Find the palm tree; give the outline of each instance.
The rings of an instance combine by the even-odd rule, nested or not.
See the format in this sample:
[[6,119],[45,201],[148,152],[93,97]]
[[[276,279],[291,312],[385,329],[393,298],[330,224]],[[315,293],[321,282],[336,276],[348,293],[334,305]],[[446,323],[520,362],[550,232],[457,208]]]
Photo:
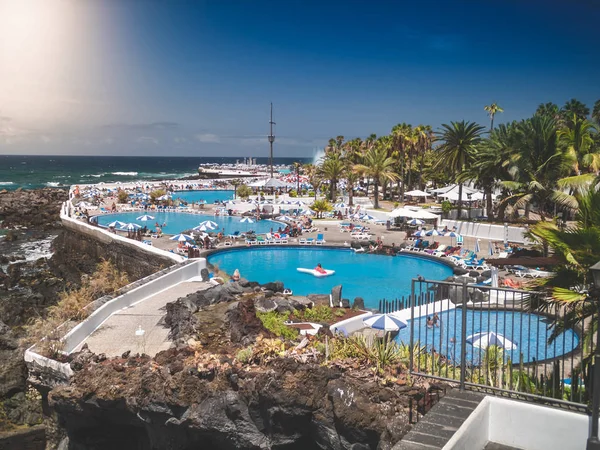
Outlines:
[[340,148],[340,150],[329,151],[322,159],[318,168],[320,178],[329,180],[330,184],[330,188],[329,192],[331,201],[335,201],[337,184],[340,179],[343,175],[346,167]]
[[573,169],[576,175],[580,175],[583,167],[587,171],[596,173],[600,168],[600,153],[596,153],[597,149],[594,149],[594,141],[593,136],[596,131],[595,125],[586,119],[581,118],[574,113],[569,119],[568,126],[558,131],[559,141],[568,148],[567,150],[574,163]]
[[394,159],[388,156],[388,149],[383,145],[376,145],[369,150],[364,156],[362,164],[358,164],[354,166],[354,170],[362,175],[373,179],[374,191],[374,207],[375,209],[379,208],[379,186],[382,181],[393,181],[397,179],[397,174],[393,171]]
[[597,100],[594,105],[592,113],[592,118],[599,126],[600,124],[600,100]]
[[[439,159],[434,167],[437,170],[449,171],[451,176],[457,181],[459,176],[472,161],[473,154],[477,146],[481,143],[484,127],[472,122],[460,121],[462,122],[453,122],[449,125],[445,124],[442,125],[442,130],[436,133],[437,139],[443,142],[438,148]],[[458,218],[461,218],[462,206],[462,183],[459,183]]]
[[552,117],[537,115],[529,119],[513,124],[513,134],[509,136],[512,141],[508,144],[509,150],[507,165],[512,180],[501,182],[512,193],[500,202],[501,208],[511,203],[515,209],[523,207],[528,218],[531,205],[536,204],[542,217],[546,216],[549,208],[559,205],[572,209],[576,207],[576,201],[572,195],[567,194],[558,188],[558,181],[570,172],[573,162],[566,150],[558,144],[556,121]]
[[300,195],[300,169],[302,165],[300,162],[294,162],[293,164],[294,170],[296,174],[297,180],[297,195]]
[[398,159],[400,168],[399,197],[400,201],[404,202],[404,197],[405,187],[404,183],[405,167],[405,160],[407,144],[407,138],[412,132],[412,126],[405,123],[394,125],[391,131],[391,135],[393,142],[393,146],[395,155]]
[[489,113],[488,114],[491,120],[490,132],[493,131],[494,125],[494,118],[497,113],[502,113],[504,110],[495,103],[495,102],[490,105],[484,106],[484,110]]
[[572,99],[567,101],[561,110],[561,114],[569,121],[575,115],[581,119],[586,119],[590,112],[589,108],[583,103],[576,99]]
[[551,102],[539,105],[535,113],[536,116],[546,116],[551,118],[558,122],[560,118],[560,108],[555,104]]
[[423,183],[423,172],[425,160],[425,155],[431,148],[434,137],[433,131],[430,125],[419,125],[416,129],[419,138],[418,141],[418,150],[421,156],[421,159],[419,165],[419,189],[424,189],[425,185]]
[[596,301],[590,301],[588,291],[592,283],[590,267],[596,263],[600,254],[600,192],[592,189],[577,197],[579,208],[576,218],[576,225],[561,230],[556,224],[548,222],[539,222],[530,228],[528,237],[536,241],[546,249],[550,247],[554,250],[554,256],[560,260],[561,264],[555,268],[553,277],[539,280],[540,285],[550,288],[550,298],[546,300],[542,299],[539,308],[543,311],[552,306],[563,306],[566,312],[563,320],[558,322],[552,335],[557,336],[564,328],[566,322],[570,327],[583,326],[585,339],[590,339],[592,332],[598,324],[598,320],[589,320],[597,311]]
[[235,179],[231,181],[231,184],[234,188],[234,198],[237,198],[237,187],[245,183],[240,179]]
[[320,175],[318,168],[314,165],[309,163],[309,164],[304,165],[304,172],[306,175],[310,184],[312,185],[314,193],[315,201],[317,198],[317,193],[320,185],[322,181]]

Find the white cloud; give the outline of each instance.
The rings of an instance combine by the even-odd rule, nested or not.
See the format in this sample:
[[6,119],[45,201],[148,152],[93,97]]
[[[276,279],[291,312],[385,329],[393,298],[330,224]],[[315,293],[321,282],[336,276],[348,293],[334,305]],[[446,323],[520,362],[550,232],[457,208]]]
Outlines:
[[184,137],[174,137],[173,139],[174,143],[180,144],[183,143],[187,143],[188,141],[188,139]]
[[149,144],[158,145],[159,143],[158,139],[157,139],[153,137],[145,136],[141,136],[136,139],[137,144],[138,143],[145,144]]
[[220,143],[221,141],[219,136],[215,134],[207,133],[205,134],[196,134],[195,137],[198,141],[206,143]]

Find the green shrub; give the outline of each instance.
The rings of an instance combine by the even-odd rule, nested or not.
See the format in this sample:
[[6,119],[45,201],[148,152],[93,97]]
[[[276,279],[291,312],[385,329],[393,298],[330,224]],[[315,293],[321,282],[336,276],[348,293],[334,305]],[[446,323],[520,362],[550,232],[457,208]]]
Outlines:
[[122,203],[127,203],[129,199],[129,196],[127,192],[123,190],[120,190],[118,193],[118,202],[124,204]]
[[257,316],[262,322],[263,326],[277,336],[287,339],[293,339],[297,337],[298,333],[297,329],[289,327],[285,323],[289,318],[289,313],[278,313],[274,311],[264,313],[262,312],[257,312]]
[[444,214],[448,214],[453,208],[452,204],[450,201],[446,200],[442,202],[441,207],[442,207],[442,211]]
[[150,193],[151,200],[154,202],[156,202],[158,198],[164,196],[166,193],[166,191],[162,189],[158,189],[151,192]]
[[308,308],[303,311],[299,316],[304,320],[318,323],[331,321],[333,317],[333,312],[331,308],[327,306],[323,305],[319,305],[312,308]]
[[238,197],[243,198],[248,198],[252,193],[252,188],[246,185],[242,185],[237,188],[237,193]]
[[342,317],[347,313],[342,309],[337,309],[334,311],[334,315],[337,317]]
[[249,346],[241,350],[236,354],[236,358],[239,362],[243,363],[247,363],[252,359],[253,353],[253,346]]
[[295,190],[290,190],[288,193],[289,197],[296,198],[298,195],[297,191]]

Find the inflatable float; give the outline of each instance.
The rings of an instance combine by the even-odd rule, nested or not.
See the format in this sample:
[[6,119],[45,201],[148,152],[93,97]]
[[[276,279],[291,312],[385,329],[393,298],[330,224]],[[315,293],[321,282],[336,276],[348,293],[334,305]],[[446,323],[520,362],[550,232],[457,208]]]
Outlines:
[[316,277],[326,277],[335,274],[335,270],[325,270],[325,274],[317,271],[313,269],[303,268],[297,268],[298,272],[310,274]]

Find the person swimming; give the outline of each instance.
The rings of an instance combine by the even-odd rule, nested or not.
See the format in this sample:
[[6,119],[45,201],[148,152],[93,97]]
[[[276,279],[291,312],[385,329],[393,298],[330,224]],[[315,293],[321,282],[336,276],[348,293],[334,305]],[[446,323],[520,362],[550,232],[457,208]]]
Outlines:
[[324,274],[326,273],[326,270],[322,268],[322,267],[321,263],[318,263],[314,270],[319,273]]

